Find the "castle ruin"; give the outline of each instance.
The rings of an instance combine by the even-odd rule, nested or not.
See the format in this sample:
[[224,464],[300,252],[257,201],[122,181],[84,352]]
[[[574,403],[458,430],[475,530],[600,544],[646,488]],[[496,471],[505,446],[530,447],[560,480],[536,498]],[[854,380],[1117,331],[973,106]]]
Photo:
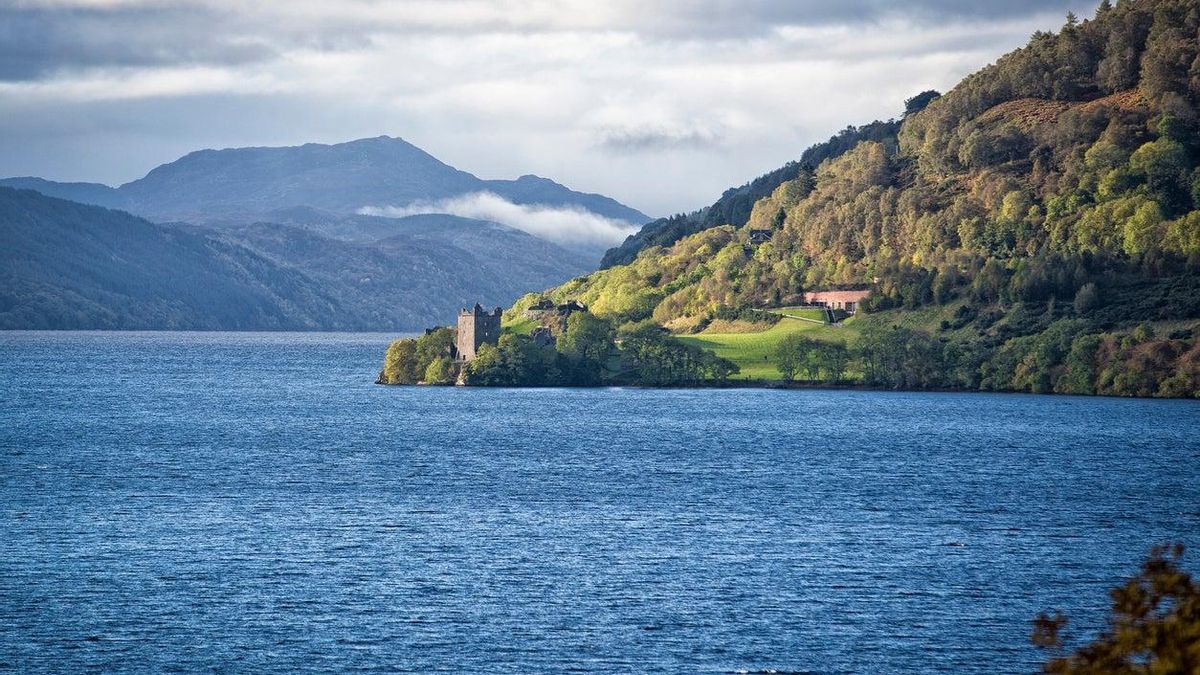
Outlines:
[[471,361],[476,357],[478,349],[484,344],[497,344],[500,336],[502,310],[498,307],[491,312],[484,310],[478,303],[471,309],[462,309],[458,316],[456,340],[456,359],[463,361]]

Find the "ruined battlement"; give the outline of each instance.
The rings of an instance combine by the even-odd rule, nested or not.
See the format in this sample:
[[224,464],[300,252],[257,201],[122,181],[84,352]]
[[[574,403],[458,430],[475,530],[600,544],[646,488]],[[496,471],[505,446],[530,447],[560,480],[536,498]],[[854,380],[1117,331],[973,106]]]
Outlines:
[[475,358],[480,347],[484,344],[497,344],[500,336],[502,310],[499,306],[489,312],[477,303],[473,308],[460,310],[458,317],[456,339],[456,359],[463,361],[470,361]]

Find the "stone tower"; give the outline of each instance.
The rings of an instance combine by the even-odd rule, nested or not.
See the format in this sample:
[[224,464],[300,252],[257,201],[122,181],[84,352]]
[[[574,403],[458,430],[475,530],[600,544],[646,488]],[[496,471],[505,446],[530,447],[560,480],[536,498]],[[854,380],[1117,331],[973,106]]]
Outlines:
[[496,345],[499,341],[502,310],[498,307],[491,312],[487,312],[478,303],[471,309],[465,309],[461,310],[458,317],[456,341],[457,359],[464,361],[470,361],[474,359],[480,346],[484,344]]

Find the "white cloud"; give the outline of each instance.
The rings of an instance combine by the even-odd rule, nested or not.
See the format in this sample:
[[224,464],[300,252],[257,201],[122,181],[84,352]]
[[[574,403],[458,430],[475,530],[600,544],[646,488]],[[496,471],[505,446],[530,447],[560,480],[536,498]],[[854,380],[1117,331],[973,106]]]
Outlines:
[[395,218],[425,214],[446,214],[499,223],[569,247],[605,247],[617,244],[636,231],[638,227],[624,221],[607,218],[580,208],[551,206],[540,204],[516,204],[496,194],[484,191],[466,194],[447,199],[427,202],[416,202],[403,206],[366,206],[358,210],[360,214]]

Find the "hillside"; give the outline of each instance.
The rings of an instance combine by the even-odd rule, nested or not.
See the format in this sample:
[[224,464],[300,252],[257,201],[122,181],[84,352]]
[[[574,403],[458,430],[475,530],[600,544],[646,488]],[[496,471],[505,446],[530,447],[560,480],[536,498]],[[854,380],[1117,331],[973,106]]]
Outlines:
[[405,326],[411,331],[442,323],[460,308],[482,301],[490,306],[506,305],[528,288],[550,285],[589,268],[589,260],[523,232],[502,225],[442,215],[411,216],[391,226],[392,235],[374,242],[351,242],[327,238],[301,227],[261,222],[220,231],[222,239],[246,247],[280,265],[301,272],[317,282],[368,328]]
[[16,189],[32,190],[51,197],[113,209],[128,209],[127,200],[116,190],[106,185],[95,183],[67,182],[57,182],[35,177],[16,177],[14,178],[0,179],[0,186]]
[[[1028,44],[969,77],[945,95],[904,117],[893,137],[861,140],[842,153],[832,153],[810,173],[802,170],[756,202],[745,223],[735,220],[639,251],[635,260],[569,282],[549,292],[553,300],[578,299],[615,325],[650,319],[677,332],[703,332],[716,317],[797,303],[806,289],[863,288],[873,291],[855,322],[873,326],[858,356],[862,381],[891,386],[927,386],[1176,396],[1200,391],[1200,358],[1195,339],[1200,311],[1200,84],[1195,74],[1200,9],[1186,0],[1131,0],[1101,5],[1095,18],[1080,23],[1072,17],[1058,34],[1036,34]],[[914,312],[932,312],[933,322],[888,334]],[[770,230],[770,242],[751,244],[749,230]],[[881,353],[891,354],[891,368],[876,367]]]
[[291,147],[260,147],[197,151],[151,170],[145,177],[114,188],[92,183],[57,183],[34,178],[0,179],[0,185],[37,190],[49,195],[124,210],[157,221],[186,221],[198,223],[233,221],[242,224],[264,219],[270,212],[304,206],[340,215],[350,215],[365,207],[400,207],[481,192],[491,192],[513,203],[576,208],[635,225],[651,219],[644,214],[603,195],[576,192],[546,178],[528,175],[512,180],[485,180],[450,166],[402,139],[383,136],[329,145],[312,143]]
[[[13,246],[0,272],[11,280],[12,313],[1,325],[9,327],[142,328],[198,327],[240,329],[317,328],[416,330],[444,320],[461,306],[480,302],[506,306],[528,288],[553,285],[594,267],[605,246],[589,239],[559,242],[552,234],[561,215],[564,231],[577,226],[582,211],[591,222],[619,221],[622,226],[647,220],[646,215],[601,195],[575,192],[549,179],[526,175],[514,180],[486,181],[450,166],[401,139],[381,137],[331,145],[198,151],[151,171],[146,177],[116,188],[94,183],[57,183],[37,178],[5,178],[0,184],[77,202],[120,209],[172,227],[127,227],[107,243],[112,254],[95,258],[65,256],[72,264],[63,264],[27,230],[43,218],[61,228],[60,241],[67,248],[93,221],[110,225],[119,217],[99,210],[66,213],[60,205],[22,220],[6,210]],[[252,255],[254,260],[299,279],[296,298],[283,289],[266,292],[278,305],[273,312],[230,309],[209,315],[195,303],[208,300],[207,289],[172,289],[183,282],[170,278],[168,265],[138,269],[122,257],[122,251],[159,250],[164,260],[183,254],[163,241],[164,233],[181,236],[184,231],[197,238],[189,246],[221,245],[230,256]],[[439,210],[439,200],[465,198],[482,193],[495,194],[512,206],[496,217],[513,221],[506,224],[420,210]],[[170,310],[125,301],[106,290],[124,271],[142,283],[176,299]],[[194,279],[231,272],[223,255],[192,257],[189,264],[212,263],[211,270],[195,270]],[[396,218],[359,214],[360,208],[373,205],[420,213]],[[304,283],[328,302],[324,308],[310,311]],[[523,214],[537,218],[537,237],[520,230]],[[33,295],[24,299],[17,288],[28,288]],[[230,286],[217,295],[242,293]]]
[[303,273],[280,266],[242,247],[222,241],[203,232],[160,226],[121,212],[47,197],[35,192],[0,189],[0,328],[103,329],[328,329],[360,325],[359,317],[345,315],[336,298]]
[[125,213],[48,197],[35,192],[0,188],[0,328],[266,330],[416,330],[442,321],[461,306],[479,301],[507,305],[526,288],[550,285],[588,268],[586,259],[510,227],[447,216],[416,216],[411,222],[385,224],[391,236],[379,242],[352,242],[329,238],[307,229],[279,224],[256,224],[217,231],[195,226],[155,224]]
[[[810,147],[802,153],[800,158],[738,187],[730,188],[712,205],[688,214],[679,214],[649,222],[619,245],[606,252],[601,263],[601,269],[632,262],[642,250],[655,246],[668,246],[688,235],[724,224],[729,224],[740,227],[747,223],[755,203],[770,194],[784,182],[801,180],[810,182],[813,171],[823,161],[842,155],[864,140],[895,143],[899,122],[891,120],[886,122],[876,121],[861,127],[849,126],[828,140]],[[910,106],[927,104],[929,95],[936,96],[936,92],[928,92],[908,101]]]

